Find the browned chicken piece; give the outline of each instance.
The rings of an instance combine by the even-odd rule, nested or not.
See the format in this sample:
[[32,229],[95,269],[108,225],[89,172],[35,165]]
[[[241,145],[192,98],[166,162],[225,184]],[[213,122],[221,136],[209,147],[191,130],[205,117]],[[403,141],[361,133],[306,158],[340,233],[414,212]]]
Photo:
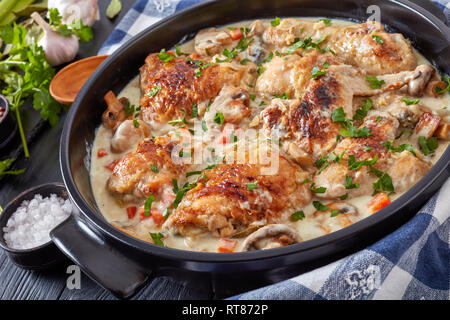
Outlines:
[[392,179],[393,184],[396,192],[402,192],[407,190],[417,183],[420,179],[424,177],[431,168],[429,164],[423,161],[408,151],[404,151],[400,153],[393,153],[386,166],[387,172]]
[[308,183],[301,183],[310,175],[281,155],[278,168],[276,173],[272,175],[262,175],[261,171],[265,166],[257,164],[240,163],[218,165],[217,168],[205,171],[206,179],[200,179],[196,187],[187,193],[178,207],[169,217],[163,228],[173,233],[178,233],[185,236],[191,236],[207,232],[216,237],[229,237],[245,229],[251,225],[261,225],[284,222],[298,208],[305,206],[312,199]]
[[[146,139],[140,142],[135,150],[125,155],[116,165],[107,183],[107,187],[110,192],[119,197],[126,202],[145,198],[152,194],[156,196],[166,187],[172,185],[172,179],[177,177],[184,172],[184,165],[174,163],[171,158],[171,153],[174,147],[174,143],[170,141],[170,137],[157,137],[157,138]],[[152,165],[156,166],[158,172],[152,171]]]
[[[387,162],[390,157],[390,151],[382,144],[395,138],[399,124],[397,120],[387,113],[378,111],[370,111],[368,115],[365,119],[361,127],[366,127],[370,129],[371,135],[367,137],[353,138],[346,138],[339,142],[334,151],[334,154],[342,158],[338,162],[334,161],[329,162],[322,172],[315,175],[314,182],[317,187],[326,187],[326,192],[315,195],[319,197],[332,199],[341,197],[348,194],[349,198],[372,193],[372,183],[378,178],[370,172],[369,166],[365,165],[356,170],[351,170],[348,161],[350,156],[354,156],[356,161],[373,160],[376,156],[377,160],[373,165],[374,169],[385,171]],[[346,176],[351,176],[353,184],[360,184],[359,188],[346,188]]]
[[[204,118],[207,123],[214,123],[214,118],[217,112],[222,113],[224,117],[224,121],[235,124],[239,124],[242,119],[248,116],[251,112],[249,106],[250,96],[248,91],[244,89],[237,87],[226,86],[222,88],[219,94],[214,100]],[[203,110],[199,110],[199,114],[202,115],[206,112],[205,107]]]
[[328,234],[332,232],[336,231],[349,226],[359,220],[359,214],[357,209],[351,205],[345,202],[334,202],[326,205],[328,209],[325,211],[317,211],[313,213],[312,218],[317,221],[320,228],[324,230],[324,232]]
[[227,32],[213,28],[207,28],[209,29],[204,29],[198,32],[194,39],[195,49],[197,53],[203,56],[211,56],[221,52],[225,46],[232,43],[233,41],[229,34]]
[[331,118],[332,112],[341,106],[349,117],[353,117],[353,108],[352,104],[353,96],[351,88],[351,83],[340,70],[346,66],[330,66],[327,70],[326,74],[310,81],[301,100],[286,100],[276,99],[272,100],[272,105],[263,110],[260,117],[263,124],[263,128],[268,136],[273,136],[282,140],[296,143],[301,149],[309,154],[316,159],[323,155],[328,154],[336,146],[336,136],[339,134],[340,124],[333,122]]
[[416,60],[410,43],[400,34],[391,34],[386,32],[383,26],[379,23],[374,21],[364,23],[342,28],[331,36],[329,47],[334,50],[337,56],[341,58],[347,63],[358,67],[372,75],[377,75],[397,73],[403,71],[413,70],[416,66]]
[[140,120],[124,120],[117,128],[111,141],[111,150],[117,153],[121,153],[128,150],[132,148],[140,141],[145,138],[149,137],[151,133],[148,125],[144,121]]
[[339,59],[330,54],[323,54],[316,50],[314,50],[302,57],[296,54],[290,55],[284,57],[274,56],[270,62],[264,64],[264,71],[257,80],[255,88],[258,92],[269,96],[286,94],[289,98],[301,98],[311,78],[311,72],[315,65],[321,67],[326,62],[330,65],[342,63]]
[[142,94],[140,104],[142,108],[140,114],[143,120],[149,124],[153,128],[170,120],[183,117],[185,109],[186,117],[191,116],[193,103],[199,104],[202,102],[214,99],[224,85],[238,86],[243,75],[243,70],[233,70],[230,64],[210,64],[206,61],[196,60],[198,57],[192,56],[193,62],[189,61],[184,57],[178,57],[166,62],[158,58],[157,54],[151,54],[145,59],[145,64],[140,70],[140,82]]
[[338,28],[334,26],[327,26],[321,21],[316,22],[304,21],[292,18],[281,19],[279,26],[268,26],[263,33],[263,39],[265,43],[280,47],[288,46],[294,43],[296,39],[304,39],[310,36],[314,42],[323,36],[335,33]]
[[388,92],[373,98],[374,104],[377,108],[379,110],[387,112],[396,118],[399,122],[401,127],[411,129],[415,127],[422,113],[421,109],[419,104],[412,104],[408,105],[402,100],[406,95],[400,95],[395,92]]

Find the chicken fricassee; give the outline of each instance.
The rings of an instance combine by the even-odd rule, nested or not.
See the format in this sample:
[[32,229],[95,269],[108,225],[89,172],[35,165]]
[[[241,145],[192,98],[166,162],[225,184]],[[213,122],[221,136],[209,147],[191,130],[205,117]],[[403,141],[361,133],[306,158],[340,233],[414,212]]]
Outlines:
[[91,162],[91,181],[97,203],[105,218],[117,228],[135,237],[158,245],[188,250],[216,252],[232,252],[269,249],[296,243],[324,235],[348,226],[384,208],[419,181],[430,169],[447,147],[449,138],[449,77],[441,76],[411,45],[402,35],[389,33],[377,21],[357,24],[337,20],[317,19],[276,18],[272,20],[257,20],[224,27],[201,30],[190,43],[148,55],[138,75],[117,97],[111,90],[105,95],[106,109],[94,143]]

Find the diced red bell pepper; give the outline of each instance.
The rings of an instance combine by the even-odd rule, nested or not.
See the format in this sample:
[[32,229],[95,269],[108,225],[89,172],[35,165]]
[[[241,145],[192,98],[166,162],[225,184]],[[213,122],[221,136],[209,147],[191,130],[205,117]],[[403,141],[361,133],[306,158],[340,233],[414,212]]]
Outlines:
[[369,209],[371,213],[373,213],[382,209],[390,204],[391,202],[388,196],[384,193],[380,192],[381,193],[376,194],[372,199],[368,201],[367,206]]
[[229,253],[234,252],[235,248],[236,249],[238,242],[237,240],[233,240],[224,238],[219,239],[218,252],[225,253]]

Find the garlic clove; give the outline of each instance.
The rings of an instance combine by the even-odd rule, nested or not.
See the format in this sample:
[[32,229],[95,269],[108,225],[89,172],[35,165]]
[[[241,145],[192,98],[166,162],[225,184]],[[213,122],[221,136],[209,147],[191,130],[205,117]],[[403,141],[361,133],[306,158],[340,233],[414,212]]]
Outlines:
[[62,22],[69,25],[81,19],[84,25],[91,26],[93,25],[95,21],[100,19],[98,4],[98,0],[48,0],[48,8],[56,8],[59,12],[62,17]]
[[79,46],[79,42],[78,38],[74,35],[69,37],[65,37],[61,35],[57,32],[53,30],[37,12],[34,12],[30,17],[43,29],[44,33],[43,37],[39,40],[38,45],[43,48],[46,56],[47,61],[53,66],[57,66],[64,63],[72,61],[75,57],[78,52]]

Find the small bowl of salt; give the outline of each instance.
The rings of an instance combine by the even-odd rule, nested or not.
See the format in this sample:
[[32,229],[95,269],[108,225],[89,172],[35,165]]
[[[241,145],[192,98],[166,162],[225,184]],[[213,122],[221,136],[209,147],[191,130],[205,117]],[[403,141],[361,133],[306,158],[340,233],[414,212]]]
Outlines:
[[50,239],[50,231],[65,220],[76,210],[74,205],[70,201],[66,190],[63,184],[55,183],[50,183],[35,187],[24,192],[17,197],[8,204],[0,215],[0,247],[4,249],[12,261],[17,265],[23,268],[33,270],[42,270],[50,268],[68,259],[63,254]]

